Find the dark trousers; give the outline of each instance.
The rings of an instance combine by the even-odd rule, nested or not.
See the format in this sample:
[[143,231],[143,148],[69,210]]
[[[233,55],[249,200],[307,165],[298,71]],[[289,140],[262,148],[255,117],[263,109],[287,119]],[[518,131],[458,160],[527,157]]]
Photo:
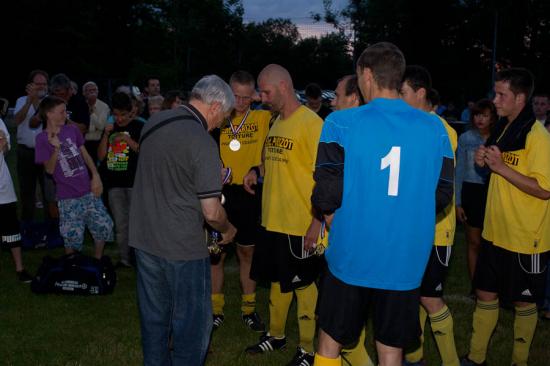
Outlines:
[[[36,199],[36,182],[39,181],[43,199],[45,198],[44,189],[44,179],[43,166],[41,165],[35,164],[35,149],[20,145],[17,149],[17,169],[19,181],[21,208],[21,221],[32,221],[34,218],[35,205]],[[44,206],[46,209],[47,205],[44,200]]]

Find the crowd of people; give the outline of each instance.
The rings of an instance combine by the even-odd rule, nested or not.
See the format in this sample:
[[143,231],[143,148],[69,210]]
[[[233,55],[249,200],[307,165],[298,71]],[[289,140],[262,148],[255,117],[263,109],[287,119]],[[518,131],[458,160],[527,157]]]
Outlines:
[[[374,365],[365,347],[366,332],[373,331],[379,365],[423,365],[424,325],[428,319],[444,366],[485,365],[489,341],[497,324],[500,302],[515,307],[512,365],[526,365],[539,316],[550,318],[548,266],[550,258],[550,173],[549,94],[534,94],[534,76],[524,68],[501,69],[496,76],[493,99],[482,99],[467,106],[468,129],[460,134],[438,113],[439,97],[427,68],[408,64],[397,46],[383,42],[368,47],[358,59],[356,73],[338,79],[330,108],[323,103],[321,87],[312,83],[305,89],[306,104],[299,102],[290,73],[281,65],[269,64],[256,77],[245,71],[236,71],[227,82],[212,74],[199,80],[188,95],[174,90],[161,95],[159,78],[149,78],[142,94],[132,86],[120,86],[107,104],[99,99],[98,84],[88,80],[80,90],[64,73],[50,77],[41,69],[30,73],[25,95],[16,101],[14,120],[17,126],[17,169],[21,207],[20,221],[17,216],[17,198],[4,156],[10,147],[9,131],[0,119],[0,203],[2,244],[10,248],[19,280],[29,283],[32,277],[24,268],[21,247],[64,246],[66,254],[82,252],[86,228],[94,239],[94,257],[102,258],[105,243],[117,238],[119,270],[136,269],[144,365],[201,365],[205,361],[212,332],[224,325],[224,269],[227,245],[235,243],[239,267],[242,322],[260,337],[244,351],[252,355],[286,348],[286,323],[291,304],[296,297],[299,345],[288,365]],[[457,222],[464,224],[472,298],[476,298],[469,353],[459,358],[454,341],[454,320],[443,296]],[[269,283],[269,321],[265,323],[256,306],[256,282]],[[45,222],[37,224],[36,205],[44,207]],[[372,330],[365,325],[372,319]]]

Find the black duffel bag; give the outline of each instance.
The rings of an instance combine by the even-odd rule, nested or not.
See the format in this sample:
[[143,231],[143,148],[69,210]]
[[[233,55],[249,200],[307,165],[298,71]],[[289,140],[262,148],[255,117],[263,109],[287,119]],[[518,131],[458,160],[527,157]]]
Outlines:
[[116,283],[116,273],[109,257],[103,256],[101,260],[78,253],[63,255],[61,258],[53,258],[49,256],[45,256],[41,265],[36,275],[31,284],[31,291],[41,294],[48,293],[88,295],[100,295],[112,293]]

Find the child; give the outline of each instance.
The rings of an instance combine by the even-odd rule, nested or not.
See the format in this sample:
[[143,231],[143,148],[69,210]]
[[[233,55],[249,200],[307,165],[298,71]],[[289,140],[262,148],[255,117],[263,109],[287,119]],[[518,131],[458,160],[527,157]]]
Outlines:
[[82,250],[85,228],[89,229],[95,242],[95,257],[101,259],[105,241],[112,241],[112,235],[113,223],[100,198],[102,191],[102,185],[94,162],[84,147],[84,139],[77,126],[65,124],[67,117],[65,101],[56,97],[47,96],[41,103],[39,110],[40,116],[43,121],[47,121],[47,128],[36,137],[35,160],[37,164],[43,164],[47,173],[52,175],[56,185],[56,194],[60,216],[60,231],[64,240],[65,250],[67,254]]
[[130,96],[121,92],[116,92],[112,98],[112,106],[115,123],[106,126],[98,148],[98,156],[100,161],[106,160],[104,174],[105,185],[108,192],[109,205],[116,225],[116,238],[119,248],[120,260],[116,265],[120,268],[129,268],[134,261],[133,253],[128,245],[129,225],[129,217],[132,189],[136,172],[139,147],[139,141],[144,123],[132,117],[133,104]]

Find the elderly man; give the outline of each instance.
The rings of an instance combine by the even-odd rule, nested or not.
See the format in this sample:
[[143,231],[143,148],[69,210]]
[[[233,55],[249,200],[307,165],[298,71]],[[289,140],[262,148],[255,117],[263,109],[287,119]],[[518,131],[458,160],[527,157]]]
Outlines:
[[310,198],[314,183],[312,174],[323,120],[306,106],[302,106],[296,98],[292,80],[287,70],[278,65],[272,64],[265,67],[257,78],[262,102],[270,105],[272,110],[280,113],[267,136],[264,149],[265,163],[253,168],[244,178],[244,187],[250,192],[254,192],[253,187],[260,176],[264,176],[262,199],[262,225],[265,229],[264,239],[258,242],[254,254],[251,272],[251,279],[271,282],[270,301],[270,317],[269,332],[261,337],[259,342],[247,348],[246,353],[255,354],[280,349],[286,346],[285,326],[289,308],[295,294],[297,299],[297,305],[300,341],[296,354],[289,365],[313,365],[313,341],[315,330],[315,306],[317,298],[317,288],[315,282],[319,272],[319,257],[310,255],[304,249],[304,245],[316,243],[321,229],[321,222],[313,218]]
[[89,108],[90,120],[88,131],[85,136],[85,147],[94,160],[97,161],[97,151],[102,134],[107,122],[110,112],[109,106],[98,98],[98,87],[96,83],[92,81],[88,81],[83,86],[82,91]]
[[[132,195],[132,203],[130,213],[130,244],[136,251],[138,299],[140,313],[144,365],[202,365],[207,351],[212,325],[210,260],[205,242],[203,224],[205,220],[214,229],[221,233],[221,244],[229,243],[235,235],[236,229],[227,219],[225,211],[220,202],[222,183],[220,178],[221,164],[216,143],[207,132],[217,127],[228,117],[234,105],[234,97],[230,86],[217,76],[212,75],[201,78],[193,88],[189,103],[177,109],[163,111],[154,115],[143,128],[140,141],[140,155]],[[170,333],[173,338],[173,352],[168,351]]]

